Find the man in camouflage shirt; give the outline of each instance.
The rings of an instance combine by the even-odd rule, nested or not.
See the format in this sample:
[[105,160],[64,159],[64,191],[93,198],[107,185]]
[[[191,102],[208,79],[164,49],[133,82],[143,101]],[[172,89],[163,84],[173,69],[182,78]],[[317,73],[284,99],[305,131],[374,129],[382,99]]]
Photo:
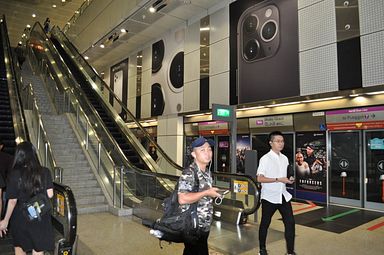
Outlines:
[[[185,248],[184,249],[183,255],[209,255],[208,246],[208,239],[210,228],[212,222],[213,208],[212,202],[214,197],[219,197],[218,188],[212,187],[212,179],[210,170],[210,166],[212,158],[212,147],[215,143],[211,140],[203,137],[199,137],[192,142],[191,146],[192,150],[191,154],[195,161],[190,166],[183,170],[183,172],[179,180],[178,199],[183,211],[187,210],[191,203],[199,202],[198,203],[197,209],[199,221],[199,227],[202,232],[199,240],[195,243],[184,243]],[[199,181],[199,192],[192,192],[193,188],[195,185],[195,173],[196,171]]]

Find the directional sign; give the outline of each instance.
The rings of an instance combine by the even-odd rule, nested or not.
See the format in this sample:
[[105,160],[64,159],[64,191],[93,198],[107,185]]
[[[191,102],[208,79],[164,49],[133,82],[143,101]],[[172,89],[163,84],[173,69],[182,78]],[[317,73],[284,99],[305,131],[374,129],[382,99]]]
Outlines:
[[377,164],[377,168],[379,171],[380,172],[384,172],[384,160],[380,160]]
[[346,159],[341,159],[339,162],[339,164],[340,168],[344,169],[348,169],[349,167],[349,161]]

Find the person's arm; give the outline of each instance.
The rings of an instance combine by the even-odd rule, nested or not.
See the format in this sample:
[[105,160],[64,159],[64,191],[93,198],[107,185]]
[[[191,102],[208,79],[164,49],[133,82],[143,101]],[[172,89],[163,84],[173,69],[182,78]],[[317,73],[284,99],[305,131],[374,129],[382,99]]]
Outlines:
[[199,192],[182,192],[178,193],[178,198],[179,204],[191,204],[196,202],[202,198],[207,196],[212,197],[217,197],[222,196],[217,192],[219,189],[220,188],[213,187],[212,188]]
[[279,182],[287,184],[292,184],[293,182],[293,180],[291,180],[286,177],[275,178],[265,177],[264,175],[260,174],[257,177],[257,181],[261,183],[272,183]]
[[4,234],[6,234],[9,221],[10,218],[17,203],[17,199],[10,199],[9,198],[8,203],[6,214],[3,220],[1,221],[0,222],[0,237],[2,237],[4,232]]
[[1,221],[2,209],[2,199],[3,201],[2,196],[2,188],[0,188],[0,219]]
[[54,194],[54,193],[52,188],[48,188],[50,189],[47,189],[47,194],[49,198],[52,198]]

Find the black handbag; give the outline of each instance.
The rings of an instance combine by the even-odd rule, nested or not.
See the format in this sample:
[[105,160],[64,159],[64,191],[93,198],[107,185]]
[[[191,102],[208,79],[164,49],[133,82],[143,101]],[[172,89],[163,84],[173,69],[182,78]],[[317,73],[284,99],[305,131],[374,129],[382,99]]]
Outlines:
[[51,209],[52,207],[51,202],[47,195],[43,193],[38,193],[32,197],[27,201],[23,204],[23,212],[29,221],[33,221],[37,220],[40,221],[42,216],[48,213],[51,213]]

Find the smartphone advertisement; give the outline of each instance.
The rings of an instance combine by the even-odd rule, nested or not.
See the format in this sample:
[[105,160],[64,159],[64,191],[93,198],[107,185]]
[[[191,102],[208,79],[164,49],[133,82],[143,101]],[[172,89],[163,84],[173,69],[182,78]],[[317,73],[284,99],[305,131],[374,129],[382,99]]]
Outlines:
[[244,103],[295,96],[300,95],[299,78],[298,22],[298,5],[297,0],[255,0],[251,1],[236,1],[230,5],[230,48],[231,82],[231,94],[237,95],[237,102],[235,98],[231,98],[231,102]]
[[326,172],[327,168],[326,147],[326,136],[325,132],[297,132],[296,135],[295,170],[296,179],[295,183],[296,193],[296,198],[304,199],[308,199],[313,201],[326,202]]

